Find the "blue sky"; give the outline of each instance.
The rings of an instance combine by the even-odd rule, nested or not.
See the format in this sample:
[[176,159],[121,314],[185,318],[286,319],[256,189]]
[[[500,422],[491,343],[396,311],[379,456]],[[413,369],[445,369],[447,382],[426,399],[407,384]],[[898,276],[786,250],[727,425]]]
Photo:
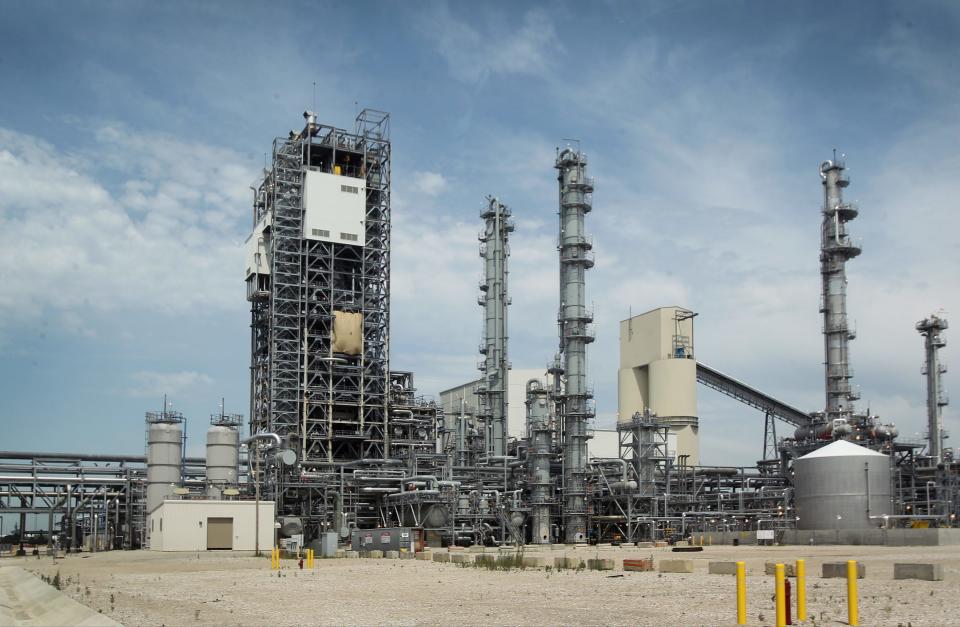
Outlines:
[[[697,311],[697,357],[806,410],[822,408],[818,251],[821,190],[816,166],[836,148],[846,154],[852,181],[847,197],[862,204],[850,231],[863,238],[864,254],[849,265],[850,312],[859,332],[851,358],[864,405],[911,436],[924,430],[921,340],[912,325],[933,311],[958,312],[960,146],[960,11],[954,3],[754,2],[459,3],[7,2],[0,7],[0,394],[1,449],[140,452],[143,411],[159,408],[165,391],[190,420],[191,452],[198,452],[207,418],[224,395],[228,411],[248,413],[248,315],[241,274],[241,245],[250,228],[249,190],[273,138],[302,125],[301,112],[314,104],[321,121],[349,127],[359,106],[391,111],[394,148],[393,368],[415,370],[420,391],[429,395],[475,376],[480,329],[476,237],[484,194],[496,194],[512,207],[518,227],[512,243],[511,351],[514,367],[540,367],[555,351],[556,280],[554,151],[564,137],[581,139],[597,184],[587,230],[594,234],[598,263],[588,276],[598,339],[589,352],[600,426],[611,424],[616,412],[617,320],[657,306],[681,303]],[[707,463],[752,463],[761,452],[763,416],[700,388],[703,460]],[[960,377],[947,373],[947,390],[960,390]]]

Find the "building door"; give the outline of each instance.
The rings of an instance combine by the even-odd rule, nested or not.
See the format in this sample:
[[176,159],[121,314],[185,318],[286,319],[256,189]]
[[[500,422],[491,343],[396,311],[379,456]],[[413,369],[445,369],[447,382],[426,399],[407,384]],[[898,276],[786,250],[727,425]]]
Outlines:
[[207,517],[207,550],[232,550],[233,546],[233,518],[219,517]]

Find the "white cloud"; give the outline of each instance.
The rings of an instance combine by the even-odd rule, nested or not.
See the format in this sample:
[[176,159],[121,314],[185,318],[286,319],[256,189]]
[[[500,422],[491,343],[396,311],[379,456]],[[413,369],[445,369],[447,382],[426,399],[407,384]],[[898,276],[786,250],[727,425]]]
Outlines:
[[537,9],[526,12],[517,27],[507,15],[499,20],[490,15],[488,24],[478,25],[478,19],[464,20],[453,15],[446,4],[432,6],[422,17],[421,30],[444,59],[455,78],[465,83],[479,83],[497,74],[542,75],[553,65],[552,56],[562,48],[553,23],[547,12]]
[[208,375],[200,372],[192,371],[168,372],[138,371],[130,375],[134,383],[127,390],[127,395],[134,397],[148,397],[159,398],[165,395],[175,396],[187,392],[192,391],[196,388],[210,386],[214,380]]
[[417,172],[413,173],[413,188],[418,192],[431,197],[439,195],[446,190],[448,183],[447,179],[441,174],[436,172],[424,171],[426,172]]
[[246,227],[247,187],[254,173],[227,151],[115,126],[98,128],[93,144],[81,151],[71,152],[32,136],[0,128],[0,261],[0,320],[6,328],[52,311],[60,314],[69,328],[89,336],[96,317],[104,312],[136,312],[146,310],[179,313],[236,307],[242,297],[241,246]]

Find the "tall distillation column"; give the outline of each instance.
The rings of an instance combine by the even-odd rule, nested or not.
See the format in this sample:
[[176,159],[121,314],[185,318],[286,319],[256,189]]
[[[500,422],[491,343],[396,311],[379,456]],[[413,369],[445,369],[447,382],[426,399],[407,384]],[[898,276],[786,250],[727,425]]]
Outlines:
[[834,159],[821,162],[820,173],[824,190],[823,216],[820,253],[822,286],[821,312],[823,316],[823,328],[825,347],[825,382],[826,400],[825,415],[828,422],[837,419],[849,420],[853,411],[853,402],[860,396],[851,386],[852,370],[850,369],[848,344],[856,335],[847,322],[846,293],[847,283],[845,265],[848,260],[860,254],[861,248],[852,242],[846,228],[846,223],[857,216],[858,210],[853,204],[843,202],[842,189],[849,185],[849,179],[844,173],[845,165],[842,161]]
[[531,543],[536,544],[551,544],[551,509],[553,487],[550,470],[553,430],[550,421],[549,391],[538,379],[530,379],[526,385],[527,435],[529,444],[527,456],[528,484],[530,489]]
[[925,362],[923,371],[927,379],[928,444],[928,452],[934,464],[939,464],[943,458],[943,446],[942,407],[948,404],[947,397],[943,392],[941,375],[946,372],[946,366],[939,361],[939,349],[947,344],[941,333],[948,328],[947,320],[935,314],[929,317],[917,323],[916,328],[925,339]]
[[565,385],[562,399],[564,420],[563,437],[563,480],[564,502],[563,515],[565,543],[586,542],[586,496],[587,422],[593,412],[589,405],[590,394],[587,385],[586,345],[595,339],[589,325],[593,318],[585,305],[585,271],[593,266],[592,243],[584,234],[585,214],[592,209],[593,180],[586,177],[586,156],[568,147],[558,153],[555,166],[559,171],[559,206],[560,305],[558,318],[561,351],[564,361]]
[[506,430],[508,375],[509,365],[507,354],[507,308],[509,304],[507,289],[507,259],[509,255],[508,234],[514,230],[514,225],[509,219],[511,211],[495,197],[488,197],[488,206],[480,213],[485,222],[485,228],[480,237],[480,255],[484,259],[485,275],[480,287],[482,294],[478,301],[484,308],[484,342],[479,350],[485,357],[480,366],[483,374],[478,390],[480,405],[478,415],[486,424],[485,440],[487,456],[502,456],[506,454]]

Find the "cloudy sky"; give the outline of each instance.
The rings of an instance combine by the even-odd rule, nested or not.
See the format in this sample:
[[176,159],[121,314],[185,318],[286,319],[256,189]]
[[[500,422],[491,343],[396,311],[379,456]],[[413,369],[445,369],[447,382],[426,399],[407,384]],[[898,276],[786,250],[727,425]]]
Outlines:
[[[617,320],[661,305],[680,304],[697,310],[697,358],[808,411],[823,408],[818,255],[821,188],[816,166],[836,149],[846,155],[860,217],[849,226],[865,252],[849,265],[849,306],[858,334],[851,360],[865,406],[912,437],[925,429],[921,339],[912,326],[931,311],[960,312],[957,200],[960,194],[960,11],[953,2],[727,2],[485,3],[7,2],[0,9],[0,412],[3,449],[140,452],[144,410],[160,409],[164,392],[188,416],[191,452],[198,452],[207,419],[225,396],[227,411],[248,413],[249,316],[242,279],[242,243],[250,229],[250,190],[274,138],[302,125],[301,111],[315,106],[321,120],[347,128],[364,105],[391,112],[394,155],[393,368],[415,370],[420,392],[430,395],[475,376],[481,319],[475,299],[481,268],[475,245],[485,194],[498,194],[513,209],[511,347],[514,367],[539,367],[556,351],[555,150],[567,137],[581,140],[597,185],[589,221],[598,261],[588,277],[598,336],[589,353],[601,427],[616,419]],[[761,453],[763,416],[701,387],[699,401],[704,463],[752,463]],[[945,384],[960,396],[960,376],[950,371]],[[955,411],[947,408],[947,427],[956,429]]]

